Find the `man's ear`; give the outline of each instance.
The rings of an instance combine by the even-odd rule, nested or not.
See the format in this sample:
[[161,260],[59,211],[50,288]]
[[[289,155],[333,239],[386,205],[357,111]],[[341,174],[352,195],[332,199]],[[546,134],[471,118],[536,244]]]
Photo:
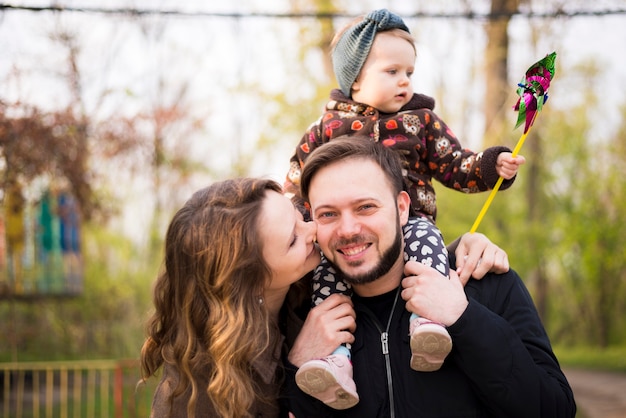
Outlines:
[[401,191],[397,197],[397,204],[399,217],[401,225],[405,225],[408,221],[410,209],[411,201],[409,194],[405,191]]

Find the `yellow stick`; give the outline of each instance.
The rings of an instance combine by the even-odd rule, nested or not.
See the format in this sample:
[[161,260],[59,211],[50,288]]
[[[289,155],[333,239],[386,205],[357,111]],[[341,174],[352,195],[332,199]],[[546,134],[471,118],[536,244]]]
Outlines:
[[[474,233],[477,229],[501,185],[503,181],[503,177],[499,177],[494,187],[491,191],[488,197],[474,223],[469,233]],[[521,136],[512,153],[512,157],[517,156],[526,138],[532,127],[532,122],[528,130]],[[533,118],[533,123],[537,114],[536,112]]]

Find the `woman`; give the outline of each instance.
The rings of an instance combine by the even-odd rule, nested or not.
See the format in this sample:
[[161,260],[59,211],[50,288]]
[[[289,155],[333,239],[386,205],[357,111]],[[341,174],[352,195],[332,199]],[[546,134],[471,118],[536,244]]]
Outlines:
[[165,268],[158,278],[154,290],[155,312],[148,324],[148,338],[143,347],[141,357],[144,380],[153,375],[165,364],[163,375],[154,399],[153,416],[222,416],[227,417],[262,416],[278,416],[279,363],[282,338],[278,328],[279,313],[290,285],[311,271],[320,261],[319,251],[314,244],[316,228],[314,223],[307,223],[289,200],[282,195],[280,185],[272,181],[255,179],[240,179],[221,182],[196,192],[172,220],[167,232],[165,244]]
[[[287,292],[320,262],[319,250],[315,244],[316,223],[304,221],[302,215],[281,192],[281,186],[274,181],[258,179],[235,179],[216,183],[195,193],[172,219],[166,235],[164,270],[157,279],[154,291],[155,311],[148,323],[148,337],[142,349],[141,360],[143,380],[150,378],[163,366],[163,373],[153,400],[152,417],[275,417],[288,415],[279,402],[282,369],[280,364],[285,338],[291,343],[295,335],[316,335],[315,344],[305,347],[311,357],[327,355],[340,343],[353,343],[354,315],[349,297],[334,295],[309,313],[301,330],[289,306],[310,305],[309,286],[303,285],[302,297],[287,297]],[[486,239],[479,245],[472,245],[472,257],[487,253],[487,249],[501,251]]]

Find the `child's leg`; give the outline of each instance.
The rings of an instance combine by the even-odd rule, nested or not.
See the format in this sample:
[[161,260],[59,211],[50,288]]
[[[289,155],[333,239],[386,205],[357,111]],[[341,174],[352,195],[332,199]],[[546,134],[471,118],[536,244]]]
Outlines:
[[333,267],[322,253],[321,261],[314,271],[313,280],[313,285],[312,306],[317,306],[330,295],[336,293],[344,294],[351,297],[352,295],[352,289],[350,285],[336,278],[337,274]]
[[[410,320],[411,349],[412,349],[411,367],[418,371],[434,371],[439,369],[452,347],[451,338],[444,326],[412,313]],[[413,260],[434,268],[449,279],[449,271],[448,254],[440,230],[426,218],[411,218],[403,229],[404,233],[405,246],[404,257],[405,261]]]
[[447,277],[449,277],[449,266],[448,253],[440,230],[426,218],[417,217],[419,218],[411,218],[403,228],[405,245],[404,252],[404,260],[407,261],[411,260],[420,262],[434,268]]
[[[308,361],[301,366],[296,374],[296,382],[302,391],[320,400],[329,406],[336,409],[344,409],[352,407],[358,403],[359,399],[353,379],[352,366],[350,361],[351,355],[349,346],[341,345],[329,356]],[[338,279],[335,271],[325,257],[322,254],[322,260],[314,272],[313,279],[313,293],[312,298],[313,306],[317,306],[331,294],[340,293],[352,296],[352,290],[350,286]]]

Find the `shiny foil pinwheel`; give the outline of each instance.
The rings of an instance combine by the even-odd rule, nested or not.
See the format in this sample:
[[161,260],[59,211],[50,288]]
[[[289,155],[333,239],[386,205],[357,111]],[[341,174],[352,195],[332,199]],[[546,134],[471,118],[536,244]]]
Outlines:
[[554,76],[555,68],[556,53],[553,52],[530,67],[522,80],[518,85],[517,93],[520,97],[514,108],[518,113],[518,118],[515,128],[518,128],[521,124],[525,122],[524,133],[528,131],[532,125],[536,116],[542,109],[543,104],[548,100],[548,91],[551,81]]
[[[548,98],[548,90],[555,73],[556,52],[553,52],[545,57],[528,68],[522,80],[518,85],[517,93],[520,97],[513,109],[519,112],[515,129],[524,124],[524,131],[517,144],[512,152],[514,158],[519,152],[537,116],[542,109]],[[500,177],[491,191],[487,199],[475,221],[470,231],[472,233],[476,231],[501,185],[504,179]]]

